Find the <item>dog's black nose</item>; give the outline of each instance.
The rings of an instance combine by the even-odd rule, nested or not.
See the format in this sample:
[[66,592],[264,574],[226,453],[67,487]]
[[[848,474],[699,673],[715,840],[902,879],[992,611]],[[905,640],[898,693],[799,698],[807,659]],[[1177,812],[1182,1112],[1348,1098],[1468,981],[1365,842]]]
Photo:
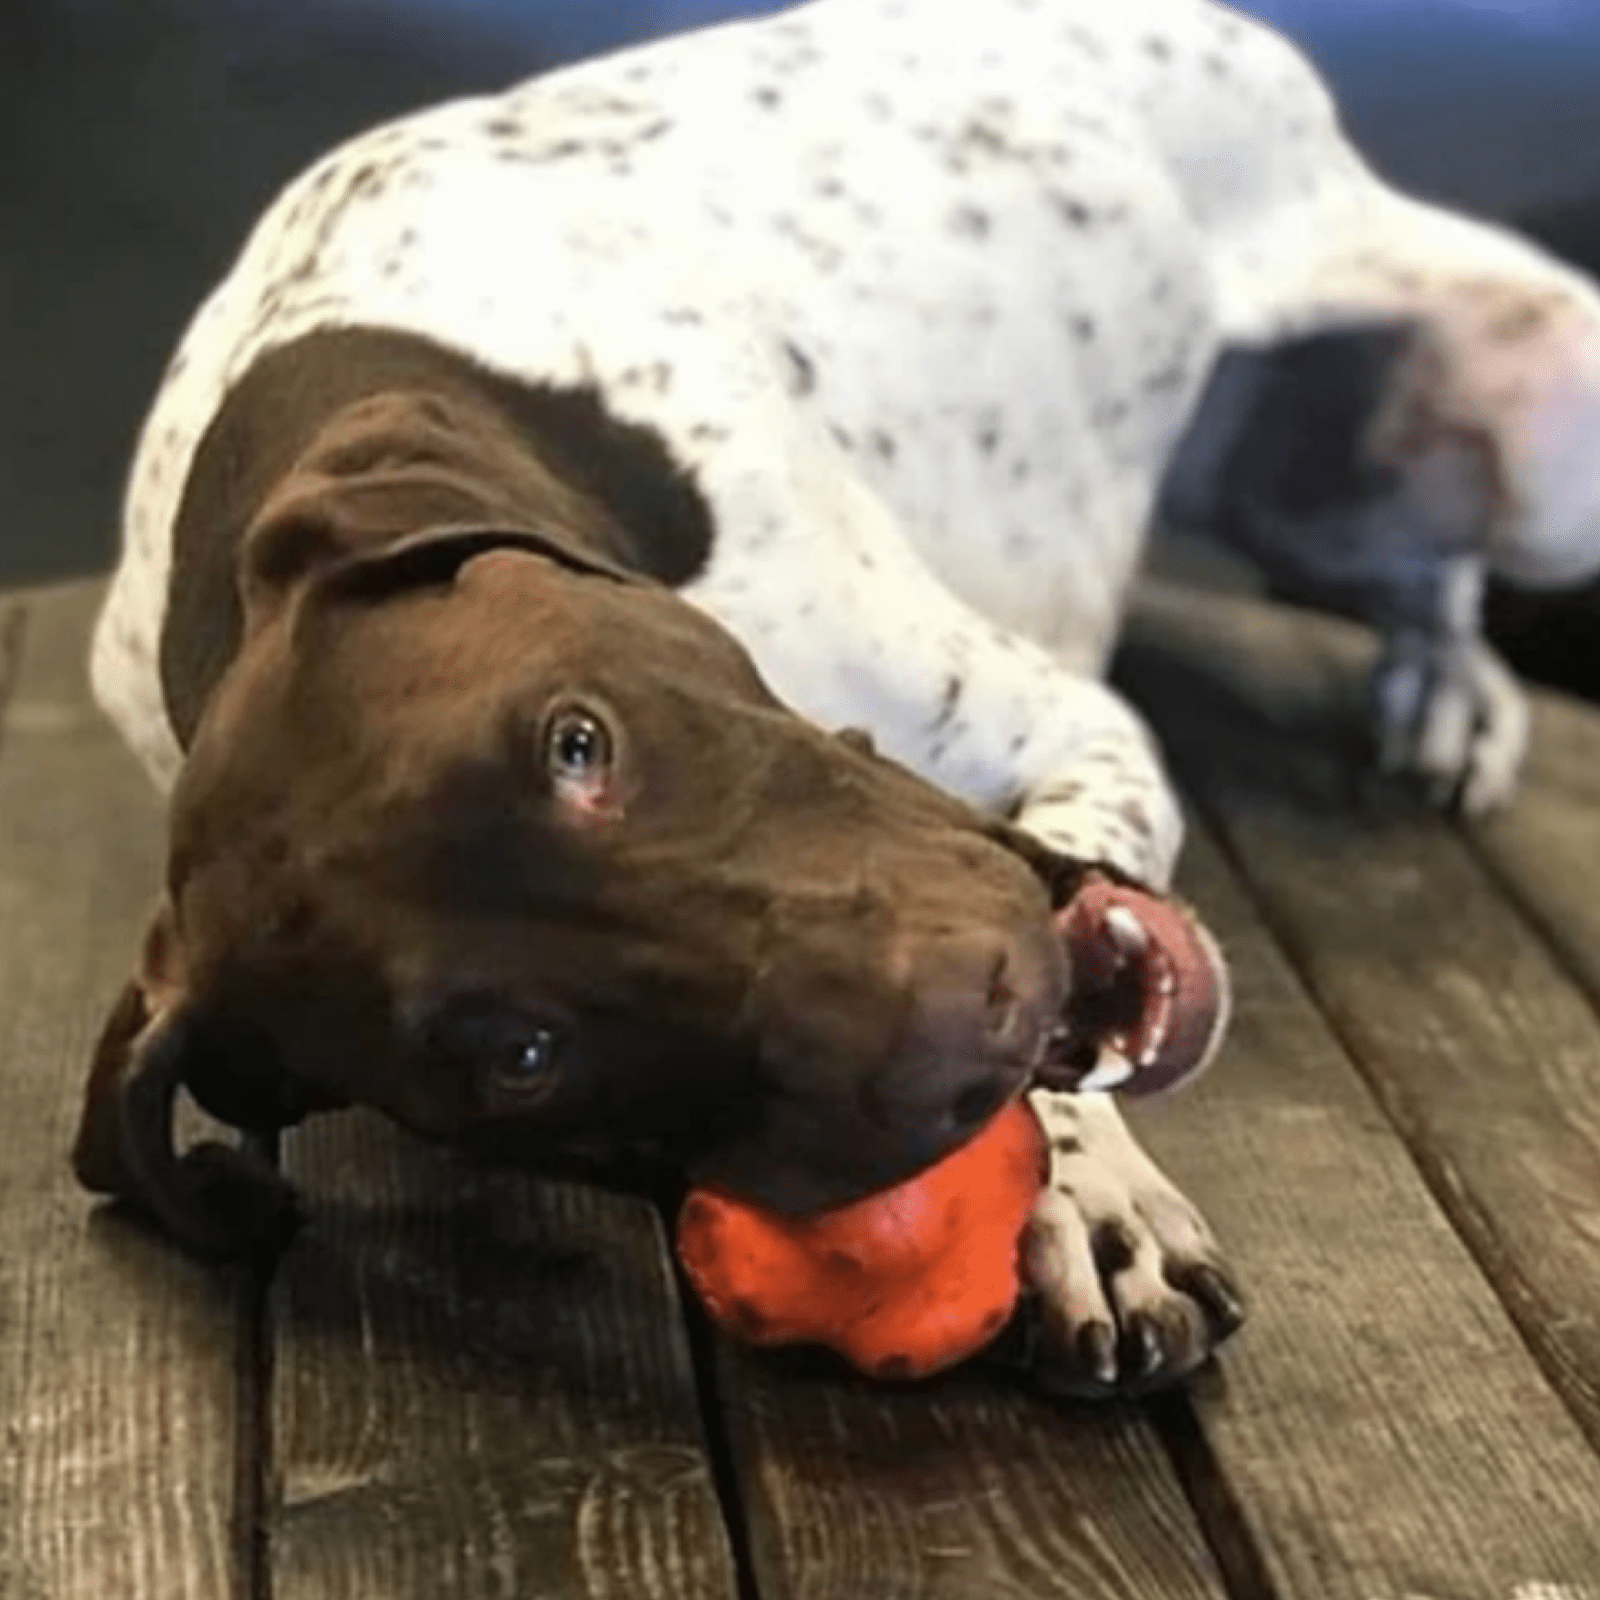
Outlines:
[[950,934],[928,944],[912,968],[912,999],[907,1026],[881,1085],[880,1101],[887,1112],[957,1136],[976,1128],[1023,1087],[1039,1060],[1063,1002],[1064,962],[1052,941],[978,934]]

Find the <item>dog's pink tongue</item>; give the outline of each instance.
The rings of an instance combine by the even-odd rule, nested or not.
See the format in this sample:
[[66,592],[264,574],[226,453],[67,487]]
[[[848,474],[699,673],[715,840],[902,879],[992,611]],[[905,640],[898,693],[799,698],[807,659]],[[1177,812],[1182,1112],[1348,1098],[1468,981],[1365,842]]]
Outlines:
[[1209,1063],[1224,1032],[1231,1002],[1227,970],[1215,941],[1192,914],[1176,903],[1094,875],[1054,919],[1072,964],[1072,991],[1061,1031],[1035,1081],[1041,1088],[1106,1089],[1131,1094],[1157,1093],[1197,1076]]

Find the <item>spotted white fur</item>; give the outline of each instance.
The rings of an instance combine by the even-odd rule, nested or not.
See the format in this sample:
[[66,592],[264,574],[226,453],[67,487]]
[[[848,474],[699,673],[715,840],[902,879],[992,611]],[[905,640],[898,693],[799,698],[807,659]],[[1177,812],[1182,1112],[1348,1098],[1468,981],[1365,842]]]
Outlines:
[[[1503,495],[1479,559],[1535,577],[1568,578],[1600,562],[1600,481],[1588,453],[1600,416],[1600,301],[1581,279],[1502,233],[1400,197],[1375,180],[1341,135],[1329,97],[1300,55],[1270,32],[1204,0],[816,0],[789,13],[638,50],[394,122],[339,148],[284,191],[182,340],[142,436],[126,501],[125,550],[93,649],[95,690],[160,784],[179,764],[155,669],[174,519],[197,441],[231,385],[265,352],[311,330],[363,324],[423,335],[512,377],[597,385],[617,415],[654,428],[696,475],[716,528],[709,568],[682,592],[742,638],[779,694],[821,722],[867,724],[887,752],[1076,855],[1111,862],[1155,887],[1168,881],[1182,826],[1157,756],[1136,715],[1099,682],[1162,474],[1220,349],[1395,312],[1418,318],[1429,338],[1417,390],[1434,432],[1398,431],[1392,457],[1422,474],[1434,439],[1468,435],[1491,455]],[[1204,1227],[1135,1146],[1106,1100],[1038,1102],[1063,1155],[1040,1225],[1038,1274],[1075,1327],[1174,1309],[1171,1260],[1212,1255]],[[1425,761],[1447,768],[1474,739],[1478,700],[1458,697],[1424,733]],[[1390,717],[1410,728],[1439,678],[1420,668],[1392,680]],[[1131,1261],[1102,1284],[1085,1232],[1113,1221]],[[1502,721],[1482,792],[1503,793],[1522,751]],[[1175,1360],[1192,1365],[1208,1344],[1198,1333]]]

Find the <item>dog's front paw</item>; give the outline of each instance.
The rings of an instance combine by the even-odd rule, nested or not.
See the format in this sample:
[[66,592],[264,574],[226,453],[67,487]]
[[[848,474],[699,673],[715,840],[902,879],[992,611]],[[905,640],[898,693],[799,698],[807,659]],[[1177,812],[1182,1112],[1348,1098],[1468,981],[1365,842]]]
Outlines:
[[1204,1220],[1136,1144],[1109,1098],[1037,1094],[1032,1103],[1051,1142],[1051,1177],[1033,1215],[1023,1248],[1029,1293],[1023,1312],[1029,1366],[1041,1385],[1057,1393],[1089,1397],[1144,1393],[1193,1373],[1245,1320],[1237,1286]]
[[1372,691],[1380,766],[1384,771],[1420,780],[1433,802],[1456,807],[1468,815],[1479,815],[1510,799],[1529,743],[1529,716],[1526,699],[1511,673],[1488,646],[1478,639],[1406,631],[1389,637],[1373,674]]

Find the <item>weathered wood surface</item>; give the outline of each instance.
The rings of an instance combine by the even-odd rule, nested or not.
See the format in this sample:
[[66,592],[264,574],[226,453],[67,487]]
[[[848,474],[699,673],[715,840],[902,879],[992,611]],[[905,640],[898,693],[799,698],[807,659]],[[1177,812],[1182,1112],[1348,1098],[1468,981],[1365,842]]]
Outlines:
[[289,1139],[285,1167],[315,1202],[312,1227],[289,1251],[273,1293],[275,1496],[268,1546],[274,1600],[488,1600],[514,1596],[561,1600],[734,1600],[735,1583],[676,1292],[657,1219],[647,1204],[572,1186],[467,1171],[362,1114],[329,1118]]
[[[467,1172],[360,1117],[331,1119],[288,1142],[287,1163],[314,1200],[314,1225],[285,1261],[263,1322],[250,1284],[204,1268],[77,1192],[65,1163],[89,1044],[130,958],[158,873],[157,802],[85,698],[80,662],[94,588],[1,602],[0,797],[0,1112],[11,1132],[0,1197],[9,1249],[0,1277],[0,1596],[52,1600],[181,1595],[186,1600],[403,1600],[414,1595],[704,1600],[1221,1600],[1600,1600],[1600,981],[1600,718],[1543,701],[1528,789],[1512,813],[1470,833],[1430,820],[1359,777],[1359,646],[1344,632],[1251,604],[1157,605],[1141,625],[1128,667],[1222,848],[1197,840],[1184,881],[1228,942],[1240,973],[1240,1020],[1215,1077],[1138,1118],[1159,1157],[1203,1203],[1248,1278],[1253,1320],[1211,1381],[1154,1413],[1181,1455],[1204,1534],[1145,1416],[1037,1400],[979,1369],[906,1393],[849,1381],[813,1362],[721,1351],[711,1411],[703,1413],[658,1223],[644,1206],[574,1188]],[[731,1498],[706,1439],[725,1428],[739,1483]],[[28,611],[21,653],[10,618]]]
[[1203,908],[1234,963],[1238,1002],[1230,1042],[1212,1075],[1173,1101],[1129,1110],[1150,1150],[1203,1209],[1244,1277],[1252,1318],[1216,1374],[1193,1395],[1207,1444],[1252,1537],[1277,1600],[1508,1600],[1534,1581],[1562,1585],[1561,1600],[1595,1600],[1600,1572],[1600,1465],[1420,1176],[1353,1065],[1339,1048],[1208,837],[1194,830],[1180,886]]
[[[0,1415],[6,1427],[0,1461],[0,1594],[20,1600],[213,1600],[242,1594],[247,1530],[235,1526],[236,1440],[251,1399],[239,1373],[242,1291],[238,1278],[198,1268],[131,1220],[90,1204],[66,1164],[89,1056],[103,1014],[125,979],[159,877],[157,803],[146,782],[89,702],[83,675],[84,640],[95,590],[73,587],[0,608],[5,660],[20,667],[0,727],[0,1120],[7,1134],[0,1186],[5,1252],[0,1268]],[[25,633],[12,620],[26,609]]]
[[[1541,695],[1535,703],[1533,737],[1527,782],[1517,804],[1473,829],[1473,840],[1512,898],[1540,925],[1563,961],[1596,1003],[1600,1005],[1600,718],[1592,707],[1553,695]],[[1597,624],[1594,649],[1600,657],[1600,628]]]
[[[1162,604],[1149,611],[1124,676],[1156,714],[1178,772],[1191,788],[1328,1023],[1362,1070],[1439,1199],[1588,1435],[1600,1441],[1600,1018],[1567,969],[1572,963],[1521,916],[1458,830],[1360,777],[1360,647],[1351,630],[1252,604]],[[1549,811],[1538,764],[1519,806],[1532,818]],[[1592,869],[1593,854],[1579,849],[1571,865],[1574,886]],[[1552,905],[1570,904],[1576,890],[1549,890]]]
[[720,1356],[721,1382],[761,1600],[1209,1600],[1223,1593],[1208,1550],[1151,1428],[1137,1411],[1071,1405],[1022,1394],[988,1371],[971,1370],[902,1393],[843,1377],[813,1361],[773,1359],[725,1347]]

